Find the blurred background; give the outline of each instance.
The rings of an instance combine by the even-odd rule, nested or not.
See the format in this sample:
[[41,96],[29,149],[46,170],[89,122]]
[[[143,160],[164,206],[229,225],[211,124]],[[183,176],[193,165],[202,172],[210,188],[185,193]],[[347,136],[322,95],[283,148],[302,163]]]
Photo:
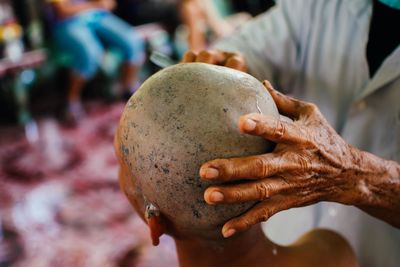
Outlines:
[[117,164],[112,145],[114,131],[125,103],[147,77],[161,68],[178,61],[187,49],[200,51],[221,38],[232,34],[248,20],[273,6],[273,0],[160,0],[0,0],[0,267],[10,266],[39,267],[82,267],[177,266],[173,240],[163,236],[159,247],[152,248],[147,228],[133,210],[119,189],[117,179]]

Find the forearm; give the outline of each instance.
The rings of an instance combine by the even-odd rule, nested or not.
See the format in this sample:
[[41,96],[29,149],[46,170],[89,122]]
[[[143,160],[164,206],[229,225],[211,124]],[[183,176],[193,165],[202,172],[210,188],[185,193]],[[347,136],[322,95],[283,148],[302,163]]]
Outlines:
[[363,151],[355,150],[354,157],[357,165],[349,171],[349,177],[352,181],[348,187],[352,187],[346,194],[344,202],[358,207],[371,215],[387,222],[395,227],[400,228],[400,165],[396,162],[382,159],[372,154]]
[[74,4],[72,4],[67,1],[60,1],[62,2],[57,2],[53,3],[53,5],[58,15],[59,16],[63,18],[67,18],[75,15],[81,12],[97,8],[101,8],[101,7],[98,1],[91,1]]
[[205,1],[204,5],[206,9],[206,16],[207,22],[210,28],[218,37],[222,37],[224,34],[227,28],[231,28],[230,27],[227,23],[220,15],[216,9],[213,3],[209,1]]
[[194,9],[196,8],[190,4],[192,3],[182,3],[180,10],[182,19],[184,23],[188,29],[188,42],[190,50],[196,51],[200,51],[206,47],[205,33],[203,31],[202,27],[200,27],[198,21],[202,19],[199,17],[199,13]]

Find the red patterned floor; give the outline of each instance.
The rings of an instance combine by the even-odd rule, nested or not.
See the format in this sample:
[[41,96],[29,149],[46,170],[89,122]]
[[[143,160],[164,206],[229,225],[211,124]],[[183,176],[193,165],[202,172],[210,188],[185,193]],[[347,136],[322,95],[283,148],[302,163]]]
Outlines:
[[134,212],[118,187],[117,178],[117,165],[112,146],[113,133],[123,107],[121,104],[107,105],[93,104],[88,107],[88,114],[77,129],[64,129],[57,121],[50,119],[39,120],[40,140],[34,145],[28,144],[19,129],[0,129],[0,230],[0,266],[27,267],[137,267],[170,267],[177,266],[174,244],[170,237],[162,237],[160,246],[155,248],[151,246],[146,226]]

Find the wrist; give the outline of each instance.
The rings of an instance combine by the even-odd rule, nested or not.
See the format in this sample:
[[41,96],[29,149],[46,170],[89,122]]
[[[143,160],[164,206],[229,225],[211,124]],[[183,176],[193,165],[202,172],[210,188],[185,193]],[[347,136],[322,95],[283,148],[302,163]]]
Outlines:
[[388,178],[394,182],[400,183],[400,164],[394,161],[386,161],[386,166]]
[[390,169],[388,165],[388,162],[374,155],[356,148],[349,145],[347,150],[348,152],[346,156],[347,159],[344,164],[338,178],[338,189],[334,201],[349,205],[366,205],[372,198],[374,188],[384,181],[389,178]]
[[400,205],[393,203],[393,193],[400,192],[400,166],[398,163],[380,158],[370,153],[353,148],[351,148],[352,160],[351,166],[348,170],[344,172],[344,178],[349,182],[346,186],[346,190],[343,191],[344,198],[346,203],[351,205],[367,207],[384,207],[394,205]]

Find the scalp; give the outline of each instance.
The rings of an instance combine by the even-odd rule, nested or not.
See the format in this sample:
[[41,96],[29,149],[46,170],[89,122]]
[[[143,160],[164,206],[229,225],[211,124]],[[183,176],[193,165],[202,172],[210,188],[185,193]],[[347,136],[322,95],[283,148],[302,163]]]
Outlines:
[[127,167],[128,174],[126,179],[130,179],[131,188],[125,192],[132,197],[152,202],[158,206],[163,214],[183,233],[194,234],[219,234],[220,228],[225,221],[241,214],[250,208],[255,203],[210,206],[206,204],[203,198],[204,190],[212,183],[201,181],[198,174],[200,166],[208,160],[260,154],[271,150],[271,144],[261,138],[242,134],[238,131],[237,124],[240,116],[249,113],[259,112],[279,117],[275,104],[268,93],[260,82],[248,74],[223,67],[199,63],[176,65],[163,70],[149,78],[127,104],[123,113],[117,133],[118,137],[117,147],[121,160]]

